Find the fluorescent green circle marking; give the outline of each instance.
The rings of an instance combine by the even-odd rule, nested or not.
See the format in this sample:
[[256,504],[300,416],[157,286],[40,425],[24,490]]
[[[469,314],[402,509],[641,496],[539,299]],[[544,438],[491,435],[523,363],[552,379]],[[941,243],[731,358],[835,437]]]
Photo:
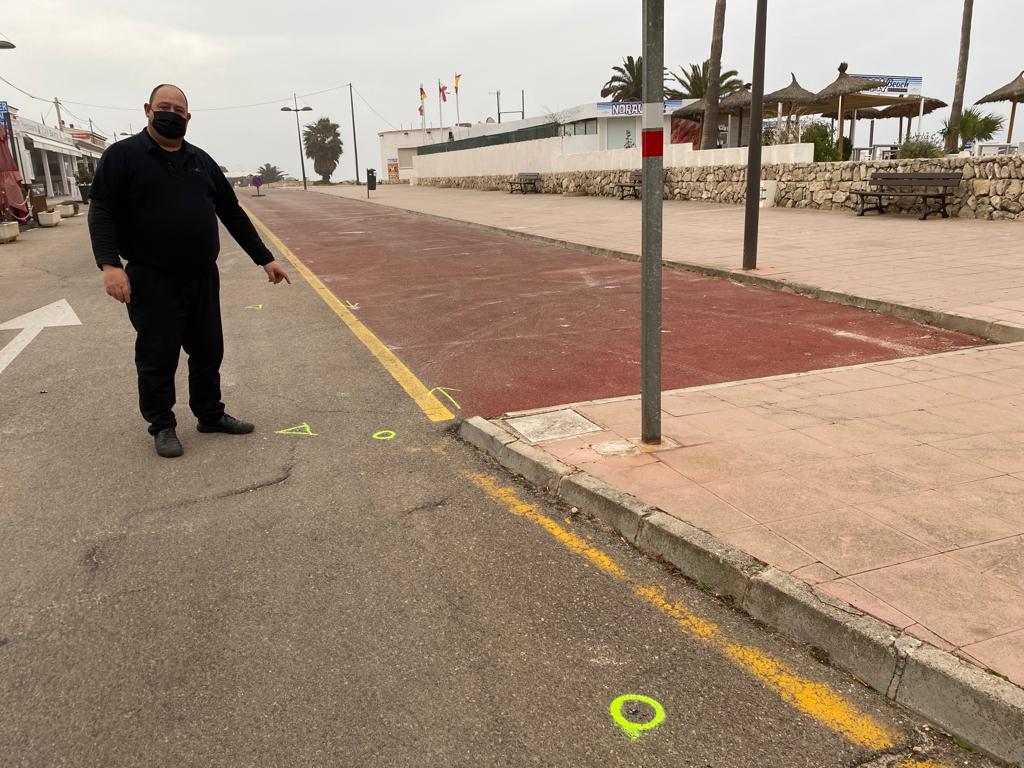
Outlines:
[[[638,739],[642,732],[657,727],[665,718],[665,711],[662,705],[656,700],[647,696],[636,694],[626,694],[616,698],[611,704],[609,709],[612,719],[627,735],[632,740]],[[649,705],[654,711],[654,716],[648,723],[636,723],[627,719],[622,713],[622,706],[629,701],[638,701]]]
[[373,439],[385,441],[394,439],[396,437],[396,433],[391,430],[382,430],[377,432],[372,435]]

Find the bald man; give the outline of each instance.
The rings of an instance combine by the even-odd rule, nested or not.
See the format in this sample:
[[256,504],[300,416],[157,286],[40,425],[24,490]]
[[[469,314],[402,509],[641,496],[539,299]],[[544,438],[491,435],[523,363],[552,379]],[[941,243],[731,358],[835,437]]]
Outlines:
[[223,356],[223,339],[219,300],[219,275],[216,264],[219,251],[218,219],[274,285],[290,279],[260,238],[219,167],[207,153],[183,140],[191,117],[186,96],[179,87],[165,83],[154,88],[144,109],[148,124],[143,131],[106,149],[98,165],[90,194],[89,225],[94,255],[108,295],[125,304],[136,335],[135,353],[140,408],[160,457],[178,457],[184,452],[176,431],[174,378],[182,348],[188,356],[189,405],[198,422],[198,431],[238,435],[253,432],[254,425],[226,414],[221,398],[219,371]]

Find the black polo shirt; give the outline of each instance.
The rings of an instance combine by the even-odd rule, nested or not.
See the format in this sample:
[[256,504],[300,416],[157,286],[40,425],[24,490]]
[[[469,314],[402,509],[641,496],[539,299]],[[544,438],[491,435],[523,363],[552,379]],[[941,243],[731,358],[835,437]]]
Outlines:
[[186,142],[174,153],[160,147],[144,129],[139,134],[115,143],[104,152],[97,167],[90,194],[89,224],[95,258],[99,267],[109,264],[121,267],[121,258],[169,273],[186,275],[207,269],[216,262],[219,251],[218,218],[256,264],[263,265],[274,260],[240,205],[232,188],[218,166],[206,152]]

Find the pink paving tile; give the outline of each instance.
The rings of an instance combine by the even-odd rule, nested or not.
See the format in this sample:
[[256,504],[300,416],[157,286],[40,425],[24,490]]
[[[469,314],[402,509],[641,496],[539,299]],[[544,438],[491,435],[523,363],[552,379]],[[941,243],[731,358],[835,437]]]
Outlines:
[[616,434],[606,431],[594,432],[581,436],[545,442],[538,446],[560,460],[567,460],[575,453],[596,443],[600,443],[616,439]]
[[1024,686],[1024,630],[963,647],[965,651],[994,671],[1005,676],[1017,685]]
[[947,652],[952,652],[956,650],[956,646],[930,631],[921,624],[916,623],[903,629],[908,634]]
[[1000,474],[997,470],[945,452],[931,446],[923,445],[863,455],[864,460],[914,481],[925,487],[933,487],[987,478]]
[[756,521],[702,488],[694,486],[686,488],[649,493],[639,498],[645,502],[656,506],[664,511],[697,527],[716,535],[756,525]]
[[681,420],[706,433],[716,440],[741,439],[781,431],[786,428],[769,419],[747,412],[744,408],[732,407],[730,409],[681,417]]
[[640,434],[640,400],[627,400],[591,405],[579,406],[575,410],[586,418],[607,429],[627,437]]
[[784,471],[812,488],[851,504],[880,500],[910,493],[921,489],[924,484],[919,481],[904,477],[872,464],[861,458],[844,458],[813,464],[785,468]]
[[975,400],[982,400],[1011,395],[1018,391],[1015,387],[1010,387],[975,376],[963,375],[947,378],[932,380],[923,384],[925,386]]
[[633,455],[621,456],[602,456],[600,461],[585,464],[584,467],[587,472],[612,485],[617,486],[618,481],[623,475],[636,468],[657,463],[657,461],[652,455],[642,453]]
[[785,571],[792,571],[814,563],[815,558],[763,526],[753,527],[721,534],[720,538],[761,560]]
[[729,404],[718,398],[709,392],[700,391],[696,392],[682,392],[664,395],[662,399],[662,410],[672,416],[682,416],[715,411],[730,408]]
[[915,623],[913,619],[906,616],[888,604],[847,579],[817,584],[816,589],[848,603],[854,607],[887,623],[899,629],[903,629]]
[[710,443],[660,452],[656,454],[659,459],[695,482],[701,483],[723,478],[738,477],[753,474],[767,470],[772,466],[765,460],[728,443]]
[[953,550],[1006,538],[1018,533],[1017,528],[1001,518],[983,511],[966,506],[962,503],[934,491],[930,490],[859,506],[867,514],[897,530],[939,551]]
[[769,523],[772,530],[811,554],[824,564],[842,575],[848,575],[905,562],[935,553],[933,549],[900,533],[856,508],[843,508],[822,513]]
[[1024,533],[1024,479],[1010,475],[1002,475],[993,478],[943,487],[939,492],[964,504],[988,512],[1012,523],[1018,528],[1020,533]]
[[694,486],[693,482],[662,462],[656,461],[633,468],[616,476],[616,487],[628,493],[641,497],[648,494]]
[[678,443],[680,446],[687,447],[711,442],[712,438],[705,432],[693,426],[683,417],[668,416],[663,413],[662,420],[662,434]]
[[890,428],[885,428],[860,420],[849,420],[837,423],[798,429],[797,431],[820,441],[837,447],[851,454],[861,454],[877,452],[891,448],[896,448],[917,445],[918,441],[913,438],[894,431]]
[[962,420],[957,420],[938,414],[933,410],[913,410],[870,419],[867,422],[882,429],[886,429],[924,443],[948,440],[976,434],[980,431],[978,424],[970,424]]
[[873,389],[902,384],[906,382],[896,376],[888,374],[884,369],[873,367],[864,367],[841,369],[825,373],[821,376],[828,380],[838,382],[849,390],[856,390]]
[[749,407],[747,410],[751,413],[767,418],[790,430],[795,430],[829,423],[818,417],[794,409],[799,407],[800,400],[787,401],[777,404],[769,404]]
[[989,433],[933,443],[936,447],[953,455],[1008,473],[1024,472],[1024,433]]
[[760,522],[772,521],[834,509],[844,506],[843,502],[819,490],[813,489],[790,475],[780,471],[772,471],[745,477],[704,483],[705,488]]
[[1024,593],[1012,588],[1004,582],[984,574],[948,555],[937,555],[853,576],[851,580],[957,647],[973,644],[1024,628]]
[[800,568],[792,572],[792,575],[810,584],[816,584],[833,581],[840,578],[840,574],[821,563],[816,563]]
[[1024,536],[1016,536],[1011,538],[958,550],[950,555],[955,558],[990,576],[997,578],[1024,593]]
[[840,448],[820,441],[807,435],[790,430],[750,438],[728,441],[749,453],[763,458],[776,466],[809,464],[849,456]]

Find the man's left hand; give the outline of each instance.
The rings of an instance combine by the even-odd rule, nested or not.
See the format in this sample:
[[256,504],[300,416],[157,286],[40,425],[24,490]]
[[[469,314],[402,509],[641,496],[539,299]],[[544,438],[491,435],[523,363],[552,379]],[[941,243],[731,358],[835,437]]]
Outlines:
[[270,283],[277,284],[284,281],[291,285],[290,280],[285,270],[275,260],[263,265]]

